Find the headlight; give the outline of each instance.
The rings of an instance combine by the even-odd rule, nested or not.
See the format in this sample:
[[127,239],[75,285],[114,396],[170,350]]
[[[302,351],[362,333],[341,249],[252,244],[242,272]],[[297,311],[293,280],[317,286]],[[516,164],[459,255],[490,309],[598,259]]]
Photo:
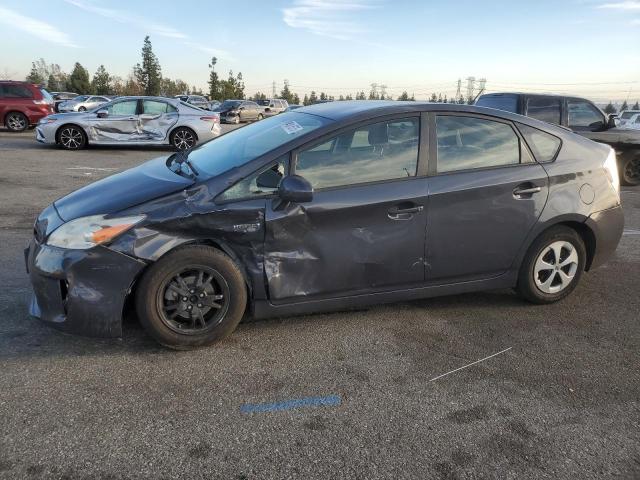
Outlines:
[[59,119],[55,118],[45,117],[39,121],[39,124],[46,124],[55,122]]
[[108,242],[112,240],[144,219],[144,215],[122,217],[116,218],[107,218],[103,215],[96,215],[76,219],[62,225],[51,234],[47,240],[47,244],[53,246],[70,249],[87,249]]
[[620,181],[618,172],[616,155],[615,151],[612,147],[603,165],[606,172],[612,185],[619,197],[620,187]]

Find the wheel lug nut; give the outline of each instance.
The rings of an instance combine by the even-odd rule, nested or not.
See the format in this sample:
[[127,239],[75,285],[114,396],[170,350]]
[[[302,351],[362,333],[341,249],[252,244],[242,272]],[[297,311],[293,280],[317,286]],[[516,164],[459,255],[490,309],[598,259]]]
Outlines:
[[201,298],[205,296],[205,294],[204,293],[200,293],[199,295]]
[[188,299],[187,297],[182,297],[182,300],[186,302]]
[[193,309],[192,308],[192,305],[188,305],[187,308],[189,310]]
[[197,306],[200,308],[204,307],[203,306],[203,304],[199,303]]
[[191,294],[195,293],[195,290],[191,289],[190,292]]

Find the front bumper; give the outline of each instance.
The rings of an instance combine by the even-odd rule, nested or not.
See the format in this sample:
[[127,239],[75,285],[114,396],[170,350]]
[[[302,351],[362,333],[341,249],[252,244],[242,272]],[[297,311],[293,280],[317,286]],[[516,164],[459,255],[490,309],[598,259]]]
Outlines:
[[48,144],[56,144],[55,132],[59,125],[57,121],[53,123],[38,124],[35,129],[35,136],[37,141],[41,143]]
[[130,292],[135,280],[146,264],[141,261],[101,246],[86,250],[68,250],[41,244],[34,239],[25,250],[25,258],[30,279],[34,291],[29,307],[29,313],[58,329],[71,333],[95,337],[118,337],[122,335],[122,316],[126,298]]
[[595,268],[606,262],[614,253],[618,245],[622,235],[624,227],[624,215],[621,205],[591,214],[587,220],[586,223],[594,233],[596,246],[593,258],[589,268]]

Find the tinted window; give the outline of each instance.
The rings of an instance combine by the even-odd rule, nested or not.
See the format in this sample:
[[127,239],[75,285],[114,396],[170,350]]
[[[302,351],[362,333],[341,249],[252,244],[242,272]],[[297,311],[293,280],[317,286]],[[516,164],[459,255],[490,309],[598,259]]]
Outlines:
[[482,95],[475,104],[478,106],[497,109],[514,113],[518,113],[518,96],[514,95]]
[[527,116],[546,122],[556,124],[561,124],[561,103],[559,98],[547,97],[530,97],[527,101]]
[[538,161],[543,162],[552,161],[555,157],[560,147],[561,143],[560,139],[552,135],[535,128],[522,124],[518,124],[518,127],[534,155]]
[[280,182],[287,172],[288,162],[288,154],[277,162],[259,170],[233,186],[220,195],[219,200],[232,200],[270,194],[276,192]]
[[577,100],[568,100],[568,125],[572,128],[576,127],[589,128],[595,128],[601,126],[604,122],[604,118],[601,112],[594,106],[590,102]]
[[87,100],[88,98],[88,96],[86,95],[81,95],[73,98],[74,101],[77,102],[82,102]]
[[624,111],[619,117],[619,118],[624,119],[630,119],[635,113],[636,112],[630,111]]
[[10,84],[6,84],[1,87],[2,89],[2,96],[6,98],[32,98],[33,95],[30,89],[22,85]]
[[137,100],[131,100],[127,101],[124,101],[111,104],[107,107],[109,115],[135,115],[137,108]]
[[330,120],[318,116],[292,112],[276,116],[246,126],[230,132],[204,144],[192,150],[188,158],[194,162],[197,170],[209,176],[218,175],[230,169],[244,164],[297,138],[330,123]]
[[419,120],[415,118],[403,120],[396,120],[368,125],[339,135],[324,143],[299,153],[295,173],[305,177],[316,188],[323,188],[376,181],[404,178],[416,175],[419,139]]
[[171,105],[164,102],[148,100],[143,100],[143,112],[146,114],[159,114],[176,111]]
[[513,129],[508,124],[472,117],[438,115],[436,119],[437,127],[437,169],[438,173],[460,170],[517,164],[520,162],[520,151],[519,138]]

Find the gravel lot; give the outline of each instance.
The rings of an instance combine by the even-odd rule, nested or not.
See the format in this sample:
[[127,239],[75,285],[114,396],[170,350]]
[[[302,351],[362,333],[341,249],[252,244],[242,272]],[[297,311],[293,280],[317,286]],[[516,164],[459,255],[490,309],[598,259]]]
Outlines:
[[[574,294],[559,304],[538,307],[523,303],[510,291],[469,294],[378,307],[352,312],[316,315],[242,324],[230,339],[214,347],[187,352],[168,351],[155,345],[134,321],[127,325],[123,340],[96,340],[62,334],[27,316],[26,305],[30,290],[22,254],[36,216],[49,202],[87,183],[163,154],[167,150],[94,148],[72,153],[37,144],[31,132],[16,134],[0,131],[0,427],[0,478],[120,479],[205,478],[239,479],[288,478],[444,478],[570,478],[574,479],[640,478],[640,187],[623,190],[627,231],[612,262],[586,275]],[[330,395],[339,397],[339,404],[257,413],[242,413],[242,405]],[[500,355],[433,381],[436,376],[509,348]]]

